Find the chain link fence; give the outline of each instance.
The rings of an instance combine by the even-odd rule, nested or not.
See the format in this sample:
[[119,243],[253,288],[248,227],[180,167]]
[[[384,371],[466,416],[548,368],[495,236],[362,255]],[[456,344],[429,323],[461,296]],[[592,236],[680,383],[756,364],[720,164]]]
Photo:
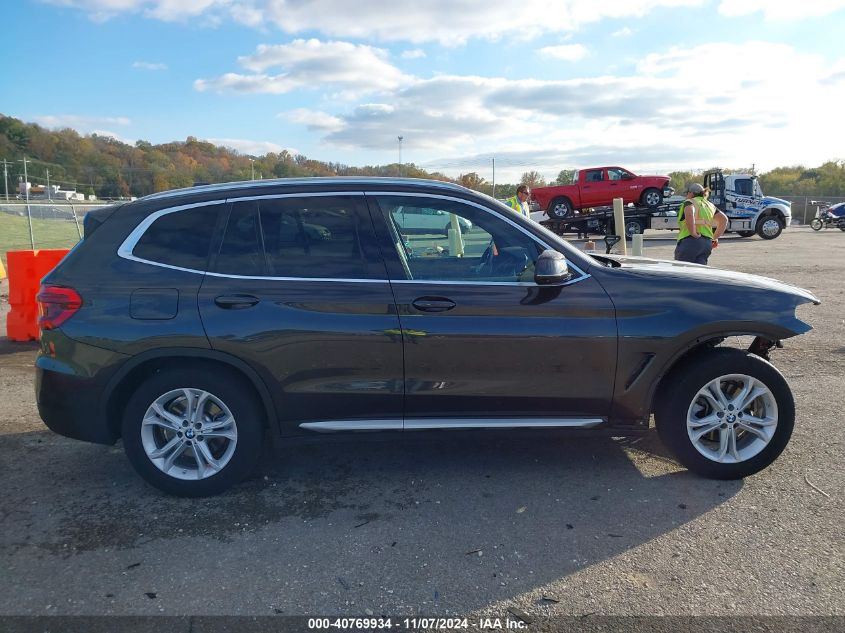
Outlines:
[[824,196],[794,196],[788,195],[768,194],[792,203],[792,214],[793,224],[809,224],[811,220],[815,217],[820,204],[823,206],[843,201],[843,199],[834,197]]
[[100,204],[67,202],[63,201],[40,201],[28,203],[17,201],[8,203],[0,201],[0,257],[5,268],[7,263],[6,252],[17,250],[71,248],[81,239],[83,218],[89,210],[106,205]]

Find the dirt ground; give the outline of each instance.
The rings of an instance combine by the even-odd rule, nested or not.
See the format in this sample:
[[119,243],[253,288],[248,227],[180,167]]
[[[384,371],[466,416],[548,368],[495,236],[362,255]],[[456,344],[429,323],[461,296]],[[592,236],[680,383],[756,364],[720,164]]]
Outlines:
[[[792,442],[772,467],[741,482],[715,482],[690,475],[671,459],[652,432],[641,438],[592,437],[536,439],[511,436],[430,436],[396,444],[377,441],[307,446],[267,456],[258,476],[218,498],[202,500],[169,499],[142,483],[118,447],[87,445],[49,433],[37,415],[33,390],[35,344],[0,340],[0,471],[2,478],[0,553],[0,614],[338,615],[505,613],[509,607],[540,618],[552,615],[845,615],[845,543],[843,539],[843,459],[845,379],[845,232],[792,227],[775,241],[727,236],[711,258],[711,265],[774,277],[812,290],[824,303],[798,309],[814,331],[789,340],[772,357],[794,390],[798,416]],[[674,235],[648,232],[645,255],[671,259]],[[0,285],[0,331],[5,333],[8,284]]]

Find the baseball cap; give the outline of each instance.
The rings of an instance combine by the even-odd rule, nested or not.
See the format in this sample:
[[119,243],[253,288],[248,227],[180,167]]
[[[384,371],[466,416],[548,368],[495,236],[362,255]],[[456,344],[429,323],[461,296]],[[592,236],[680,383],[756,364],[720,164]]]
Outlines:
[[697,183],[689,183],[686,189],[687,193],[700,194],[704,192],[704,188],[701,184]]

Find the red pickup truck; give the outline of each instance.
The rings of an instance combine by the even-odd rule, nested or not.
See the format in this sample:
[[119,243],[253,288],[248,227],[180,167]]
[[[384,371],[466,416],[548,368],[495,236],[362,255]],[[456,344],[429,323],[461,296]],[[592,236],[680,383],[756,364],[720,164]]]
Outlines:
[[633,203],[655,208],[662,203],[664,195],[669,196],[674,193],[669,186],[669,176],[638,176],[619,166],[587,168],[575,173],[575,184],[535,187],[530,195],[540,209],[545,209],[549,217],[555,219],[564,219],[573,215],[575,210],[592,207],[611,205],[614,198],[623,198],[624,204]]

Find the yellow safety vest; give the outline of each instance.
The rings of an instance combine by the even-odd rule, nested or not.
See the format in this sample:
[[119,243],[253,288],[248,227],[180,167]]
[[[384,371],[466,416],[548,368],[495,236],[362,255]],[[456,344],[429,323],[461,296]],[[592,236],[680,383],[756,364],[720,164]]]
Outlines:
[[517,196],[515,195],[506,200],[505,203],[517,212],[526,216],[526,217],[530,217],[529,213],[524,209]]
[[684,217],[684,209],[689,202],[694,205],[697,211],[698,218],[709,221],[707,225],[697,225],[699,235],[713,239],[714,233],[712,222],[714,215],[714,208],[711,203],[702,196],[697,196],[690,200],[686,200],[680,207],[678,218],[679,228],[678,241],[690,236]]

